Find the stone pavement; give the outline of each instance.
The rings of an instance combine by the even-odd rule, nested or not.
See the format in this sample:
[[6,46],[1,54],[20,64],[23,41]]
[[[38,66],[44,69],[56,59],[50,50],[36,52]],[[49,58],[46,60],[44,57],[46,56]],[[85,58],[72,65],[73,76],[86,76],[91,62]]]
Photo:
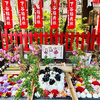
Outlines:
[[[3,98],[5,97],[0,97],[0,100],[18,100],[13,97],[9,97],[5,98],[7,97]],[[20,98],[19,100],[27,100],[27,97],[22,97],[24,98]]]

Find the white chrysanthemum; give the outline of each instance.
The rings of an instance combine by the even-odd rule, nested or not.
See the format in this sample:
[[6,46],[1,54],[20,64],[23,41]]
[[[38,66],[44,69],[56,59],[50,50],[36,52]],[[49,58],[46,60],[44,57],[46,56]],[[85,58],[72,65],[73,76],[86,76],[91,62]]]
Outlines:
[[67,93],[70,93],[70,91],[71,90],[67,89]]
[[19,76],[16,75],[12,77],[16,78]]
[[80,92],[77,92],[76,94],[79,99],[81,96]]
[[60,93],[59,95],[58,93],[56,97],[61,97]]
[[24,92],[24,97],[27,97],[27,92]]
[[40,96],[41,95],[37,92],[36,91],[35,95],[38,99]]
[[92,80],[89,80],[89,83],[92,83]]
[[82,84],[82,83],[78,81],[77,80],[76,85],[77,83]]
[[22,80],[24,83],[25,79],[26,78],[24,78],[20,80]]
[[100,93],[98,93],[98,97],[100,98]]
[[98,94],[96,93],[94,93],[93,96],[93,98],[98,98]]
[[81,98],[86,98],[86,94],[85,93],[81,93]]
[[48,97],[53,98],[54,93],[53,95],[51,92],[48,96]]
[[92,94],[88,93],[87,94],[87,98],[92,98]]
[[89,91],[87,89],[83,90],[87,93],[89,93]]
[[15,96],[16,92],[17,91],[12,91],[12,92],[11,96]]

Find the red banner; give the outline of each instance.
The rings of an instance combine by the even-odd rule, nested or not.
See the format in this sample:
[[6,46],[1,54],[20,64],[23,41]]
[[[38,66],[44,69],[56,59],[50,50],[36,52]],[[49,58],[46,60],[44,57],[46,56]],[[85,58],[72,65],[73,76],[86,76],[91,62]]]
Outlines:
[[39,3],[37,7],[34,3],[34,27],[37,28],[42,28],[43,26],[43,0],[39,0],[41,1]]
[[100,0],[93,0],[93,3],[100,3]]
[[76,0],[68,0],[67,3],[67,21],[68,19],[67,24],[67,28],[70,29],[74,29],[75,28],[75,24],[76,14]]
[[7,29],[13,28],[13,24],[12,13],[12,9],[10,4],[10,0],[2,0],[3,13],[4,21],[4,28]]
[[19,20],[20,28],[22,29],[26,29],[28,26],[27,11],[27,1],[25,0],[18,0],[18,8],[19,16]]
[[58,28],[59,26],[59,0],[51,0],[51,12],[50,25],[51,28]]

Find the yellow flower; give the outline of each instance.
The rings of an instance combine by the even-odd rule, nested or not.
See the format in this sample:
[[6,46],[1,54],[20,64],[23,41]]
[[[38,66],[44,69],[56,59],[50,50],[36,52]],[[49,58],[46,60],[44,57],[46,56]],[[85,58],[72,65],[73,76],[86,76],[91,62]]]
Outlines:
[[80,83],[76,83],[76,86],[81,86],[81,84]]
[[47,64],[46,66],[48,66]]
[[9,77],[13,75],[8,75],[8,78],[11,78]]
[[19,93],[17,90],[15,96]]
[[6,97],[6,93],[4,93],[3,92],[2,97]]

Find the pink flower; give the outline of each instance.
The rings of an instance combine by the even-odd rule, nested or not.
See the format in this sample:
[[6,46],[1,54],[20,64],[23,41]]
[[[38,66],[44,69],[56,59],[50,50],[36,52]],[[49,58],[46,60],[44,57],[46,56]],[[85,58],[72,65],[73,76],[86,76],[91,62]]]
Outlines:
[[72,51],[73,54],[76,54],[76,51]]
[[86,65],[81,65],[81,68],[84,68],[85,66]]
[[98,65],[98,61],[97,64],[95,61],[90,63],[93,65]]
[[0,58],[0,61],[3,61],[4,59],[5,58]]
[[79,57],[77,54],[76,57]]
[[79,70],[81,68],[76,68],[76,70]]
[[84,59],[85,60],[89,59],[88,58],[87,55]]
[[83,63],[83,61],[81,61],[78,63]]

